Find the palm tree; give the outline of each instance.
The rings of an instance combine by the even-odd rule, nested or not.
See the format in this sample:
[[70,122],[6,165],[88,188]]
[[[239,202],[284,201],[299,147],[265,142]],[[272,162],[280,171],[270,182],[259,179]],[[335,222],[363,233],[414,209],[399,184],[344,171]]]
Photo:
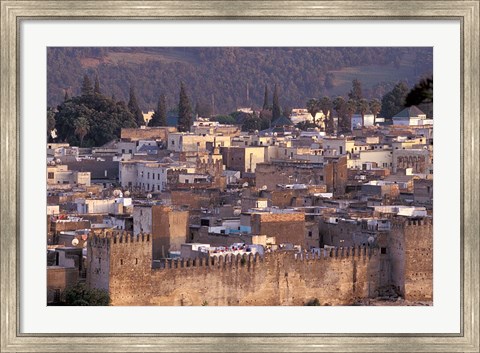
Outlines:
[[358,111],[360,112],[362,119],[361,126],[363,129],[364,125],[364,119],[365,115],[370,109],[369,102],[365,99],[360,99],[358,102]]
[[80,116],[74,123],[75,133],[78,137],[80,140],[80,147],[82,146],[84,138],[89,131],[90,130],[90,126],[88,121],[86,117]]
[[312,98],[310,99],[309,99],[306,106],[307,106],[307,111],[311,114],[313,119],[313,123],[316,124],[315,118],[317,113],[320,111],[319,103],[317,99],[313,98]]
[[331,100],[328,96],[324,96],[319,102],[319,107],[325,117],[326,121],[325,128],[326,128],[326,132],[331,134],[334,132],[333,115],[332,111],[333,107],[333,104]]
[[381,110],[381,102],[377,99],[373,99],[369,102],[370,108],[370,110],[374,116],[374,120],[376,119],[378,115]]

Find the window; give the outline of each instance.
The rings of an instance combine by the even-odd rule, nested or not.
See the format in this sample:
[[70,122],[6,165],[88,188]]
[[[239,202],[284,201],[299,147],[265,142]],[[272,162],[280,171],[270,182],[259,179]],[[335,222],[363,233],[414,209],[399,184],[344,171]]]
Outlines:
[[155,180],[155,175],[156,174],[152,173],[152,179]]
[[120,259],[120,265],[123,265],[123,259]]
[[136,258],[136,260],[135,264],[137,265],[138,263],[138,258]]
[[151,178],[150,177],[150,172],[148,172],[147,175],[147,179]]
[[381,254],[387,254],[387,249],[385,247],[381,247]]
[[48,175],[48,179],[54,179],[54,173],[53,172],[49,172]]
[[309,237],[312,237],[312,231],[309,231],[308,234]]

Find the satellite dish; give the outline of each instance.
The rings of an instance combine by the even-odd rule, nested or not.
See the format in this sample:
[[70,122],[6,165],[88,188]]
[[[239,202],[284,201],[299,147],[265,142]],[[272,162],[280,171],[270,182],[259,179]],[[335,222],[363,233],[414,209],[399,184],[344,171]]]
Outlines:
[[314,130],[317,132],[319,131],[319,128],[317,127],[316,126]]
[[242,188],[243,186],[244,188],[249,186],[248,182],[246,182],[242,184]]
[[277,132],[274,132],[273,135],[274,136],[276,137],[278,134]]
[[153,198],[152,197],[152,194],[149,193],[149,195],[148,193],[146,197],[149,199]]
[[242,200],[237,200],[237,205],[241,205],[242,204]]
[[264,184],[261,188],[261,190],[267,190],[267,186],[265,185]]
[[128,191],[125,191],[124,195],[127,197],[131,196],[130,195],[130,191],[126,190]]
[[233,211],[233,215],[235,216],[239,216],[241,214],[241,210],[240,209],[236,209]]
[[60,159],[56,159],[55,163],[56,161],[56,164],[61,164],[62,163]]
[[373,239],[375,238],[371,236],[369,237],[368,238],[368,243],[371,244],[373,243],[375,239]]
[[345,137],[342,133],[340,136],[340,138],[344,138]]
[[117,190],[117,189],[113,191],[113,195],[116,197],[118,197],[120,193],[120,190]]
[[80,241],[76,238],[74,238],[71,243],[73,246],[77,246],[79,242]]

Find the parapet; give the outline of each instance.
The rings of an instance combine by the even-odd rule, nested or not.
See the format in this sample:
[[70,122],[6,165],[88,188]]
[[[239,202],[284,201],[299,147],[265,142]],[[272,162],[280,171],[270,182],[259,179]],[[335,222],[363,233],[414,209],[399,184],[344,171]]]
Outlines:
[[197,267],[212,268],[210,269],[219,268],[228,268],[240,266],[245,266],[250,267],[263,261],[263,258],[258,253],[254,255],[250,253],[251,254],[228,254],[224,256],[223,255],[206,257],[190,258],[163,259],[161,268],[165,269],[180,268]]
[[265,261],[269,261],[281,257],[290,257],[294,262],[313,261],[323,261],[347,259],[361,259],[368,260],[372,257],[378,255],[378,249],[366,246],[358,246],[356,247],[351,247],[324,249],[316,253],[306,251],[299,253],[291,251],[279,251],[265,254],[263,257],[258,254],[231,254],[216,256],[193,258],[187,258],[165,259],[161,260],[160,269],[194,268],[199,267],[212,269],[221,268],[243,267],[250,268],[258,265]]
[[107,244],[123,244],[142,243],[146,243],[151,241],[151,235],[147,233],[140,233],[134,236],[132,233],[124,231],[105,231],[98,234],[90,233],[89,240],[90,245],[95,246],[102,246]]

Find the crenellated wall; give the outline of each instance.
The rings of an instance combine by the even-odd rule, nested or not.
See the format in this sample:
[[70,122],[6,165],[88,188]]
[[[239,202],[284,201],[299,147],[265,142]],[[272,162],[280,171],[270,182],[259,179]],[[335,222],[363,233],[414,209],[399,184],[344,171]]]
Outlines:
[[[94,256],[88,271],[90,286],[105,288],[105,278],[108,278],[108,287],[113,305],[294,305],[303,305],[307,302],[316,298],[323,304],[335,305],[351,304],[358,298],[376,297],[376,288],[386,283],[380,283],[378,250],[367,248],[339,248],[317,255],[309,253],[296,254],[292,251],[280,251],[266,254],[263,258],[258,255],[241,256],[229,255],[216,258],[170,260],[164,261],[162,269],[151,269],[151,241],[149,236],[141,234],[137,237],[126,235],[110,234],[105,237],[93,238],[89,243],[89,253]],[[109,255],[109,266],[99,269],[96,264],[95,255],[105,256],[106,251]],[[97,276],[98,269],[102,274],[109,270],[109,276]]]

